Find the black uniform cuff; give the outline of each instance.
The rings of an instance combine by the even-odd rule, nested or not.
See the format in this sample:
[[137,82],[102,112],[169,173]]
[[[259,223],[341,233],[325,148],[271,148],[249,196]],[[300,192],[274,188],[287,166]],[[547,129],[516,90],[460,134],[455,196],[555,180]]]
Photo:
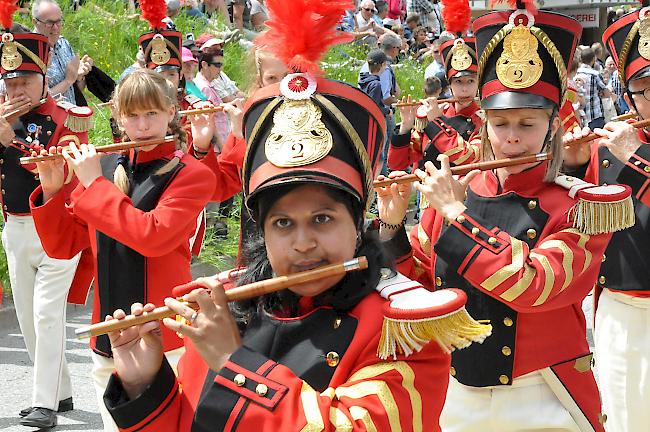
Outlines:
[[404,147],[409,146],[411,138],[411,132],[406,132],[408,133],[400,134],[393,134],[391,141],[391,144],[393,147],[400,148]]
[[443,230],[442,234],[434,246],[435,253],[446,261],[450,267],[458,269],[458,273],[462,275],[471,263],[483,249],[487,249],[498,255],[509,243],[498,236],[500,230],[477,215],[471,209],[466,209],[463,213],[450,223],[449,227]]
[[634,196],[638,198],[644,195],[648,190],[650,175],[650,145],[642,144],[625,165],[619,174],[617,180],[620,183],[628,185],[632,188]]
[[154,412],[162,413],[165,409],[178,395],[178,388],[175,373],[165,358],[153,382],[149,386],[138,398],[130,400],[117,374],[112,375],[104,395],[104,402],[109,412],[119,427],[124,429],[133,427],[148,418]]

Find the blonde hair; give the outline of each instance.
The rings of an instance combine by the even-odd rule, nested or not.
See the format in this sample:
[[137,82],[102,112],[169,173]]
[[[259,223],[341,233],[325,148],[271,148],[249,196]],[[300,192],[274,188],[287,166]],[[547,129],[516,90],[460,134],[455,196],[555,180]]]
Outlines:
[[[561,124],[551,138],[544,146],[543,151],[550,151],[553,159],[549,162],[543,181],[549,183],[553,182],[560,172],[563,161],[563,150],[564,146],[562,138],[563,134],[563,129]],[[481,141],[480,158],[482,161],[493,160],[495,159],[491,143],[488,136],[487,129],[488,117],[486,112],[486,120],[481,127],[480,134]],[[553,114],[553,110],[548,109],[544,109],[550,119]],[[559,116],[556,111],[555,115]]]
[[[136,111],[147,110],[151,109],[165,111],[178,103],[176,91],[168,80],[160,74],[148,69],[137,69],[122,80],[117,86],[114,93],[113,102],[114,111],[119,123],[121,119]],[[180,117],[177,113],[168,126],[169,131],[176,139],[176,149],[185,152],[187,148],[187,135],[180,125]],[[119,164],[114,173],[113,182],[123,193],[128,194],[130,188],[129,179],[123,166]],[[153,175],[162,175],[172,170],[180,161],[179,157],[174,157],[157,171]],[[124,138],[128,139],[121,126],[120,127]]]

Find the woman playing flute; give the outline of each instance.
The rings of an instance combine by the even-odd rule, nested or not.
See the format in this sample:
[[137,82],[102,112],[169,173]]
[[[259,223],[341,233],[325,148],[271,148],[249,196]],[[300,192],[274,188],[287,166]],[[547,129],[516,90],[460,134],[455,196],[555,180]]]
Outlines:
[[[238,304],[230,314],[221,285],[204,281],[211,294],[200,288],[189,293],[184,299],[199,302],[199,313],[171,298],[164,303],[186,319],[187,323],[166,319],[163,326],[184,334],[187,347],[177,378],[162,355],[157,321],[110,334],[117,368],[105,396],[107,406],[121,429],[151,431],[370,430],[439,431],[438,418],[444,399],[448,377],[449,358],[442,345],[422,339],[413,347],[391,322],[397,319],[406,329],[417,322],[426,328],[438,326],[440,341],[448,340],[451,334],[464,335],[465,341],[483,339],[488,328],[472,321],[459,306],[457,291],[431,293],[386,267],[379,243],[363,231],[364,214],[371,198],[371,182],[383,139],[384,117],[374,102],[359,90],[342,83],[317,78],[307,73],[288,74],[281,86],[252,95],[245,117],[245,130],[251,131],[256,124],[266,125],[253,134],[247,134],[248,143],[243,176],[245,202],[257,224],[256,236],[246,245],[247,281],[285,275],[365,254],[370,262],[367,270],[293,286],[289,290]],[[305,38],[334,28],[338,18],[309,29]],[[133,304],[131,312],[137,315],[153,309],[154,305]],[[304,0],[290,7],[312,11],[316,2]],[[453,325],[461,314],[468,320],[461,326]],[[121,319],[126,312],[117,310],[110,319]],[[399,305],[416,309],[410,312],[398,309]],[[340,16],[349,3],[341,2]]]
[[[132,73],[119,84],[113,99],[118,120],[130,140],[162,138],[169,134],[176,135],[177,141],[133,150],[126,156],[113,154],[100,157],[92,145],[71,146],[71,150],[63,153],[81,183],[72,194],[70,206],[66,206],[62,189],[64,161],[38,162],[41,185],[30,198],[37,231],[47,255],[58,258],[69,258],[90,245],[93,251],[97,286],[94,301],[93,318],[95,322],[118,308],[124,308],[135,302],[160,302],[171,293],[172,286],[190,281],[190,238],[195,234],[197,217],[212,194],[214,179],[209,169],[184,152],[185,136],[176,119],[175,91],[163,76],[143,68]],[[93,375],[100,400],[113,367],[110,344],[106,335],[92,340],[94,366]],[[178,357],[182,342],[173,332],[165,330],[163,334],[164,350]],[[104,412],[105,429],[110,430],[112,419]]]
[[515,11],[488,13],[474,22],[478,54],[486,59],[480,72],[481,106],[486,110],[486,123],[481,135],[482,157],[488,159],[528,155],[550,150],[553,154],[552,161],[496,169],[456,179],[451,176],[448,156],[440,155],[441,170],[428,163],[423,171],[416,171],[421,180],[417,187],[431,204],[408,240],[402,222],[408,203],[408,188],[397,184],[380,192],[381,235],[398,260],[398,269],[433,289],[458,286],[468,294],[468,311],[477,319],[491,320],[494,334],[483,343],[452,354],[451,381],[440,424],[444,431],[603,430],[599,393],[591,370],[592,358],[587,341],[581,302],[596,283],[602,255],[614,230],[625,228],[632,223],[629,188],[621,186],[595,187],[576,178],[558,175],[563,144],[558,111],[566,84],[566,67],[582,29],[574,19],[551,12],[530,13],[520,4]]

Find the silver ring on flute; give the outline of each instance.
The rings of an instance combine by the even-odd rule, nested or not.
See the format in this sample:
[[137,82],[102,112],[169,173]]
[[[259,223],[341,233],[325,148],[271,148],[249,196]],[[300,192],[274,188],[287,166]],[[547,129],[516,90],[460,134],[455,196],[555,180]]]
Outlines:
[[198,311],[194,311],[192,315],[188,320],[189,324],[193,324],[197,318],[199,314],[199,312]]

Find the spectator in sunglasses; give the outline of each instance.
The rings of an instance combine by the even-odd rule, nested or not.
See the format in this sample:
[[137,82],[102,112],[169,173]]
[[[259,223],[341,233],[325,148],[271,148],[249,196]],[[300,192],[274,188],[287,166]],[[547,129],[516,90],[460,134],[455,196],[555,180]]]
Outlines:
[[[210,51],[208,52],[201,52],[199,60],[199,71],[194,80],[194,83],[206,97],[208,101],[217,106],[223,103],[223,102],[212,82],[220,73],[223,66],[223,51]],[[229,123],[226,113],[219,112],[214,114],[216,146],[215,151],[218,152],[221,148],[227,137],[230,131]]]

